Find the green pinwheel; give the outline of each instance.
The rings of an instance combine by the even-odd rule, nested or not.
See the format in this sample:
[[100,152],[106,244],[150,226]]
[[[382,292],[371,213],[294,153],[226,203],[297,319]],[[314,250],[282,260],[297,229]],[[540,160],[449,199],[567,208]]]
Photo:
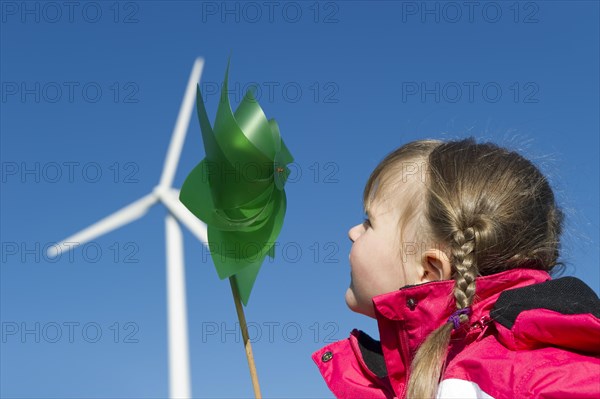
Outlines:
[[228,95],[228,79],[229,67],[228,63],[214,126],[210,124],[201,92],[197,88],[197,110],[206,156],[188,175],[180,192],[180,201],[197,217],[207,224],[209,250],[220,279],[231,278],[232,286],[236,286],[242,301],[246,305],[260,268],[266,256],[274,257],[275,242],[280,232],[286,210],[286,198],[284,186],[290,172],[286,165],[294,160],[282,139],[277,122],[273,119],[268,120],[253,94],[253,89],[248,90],[236,111],[232,111]]

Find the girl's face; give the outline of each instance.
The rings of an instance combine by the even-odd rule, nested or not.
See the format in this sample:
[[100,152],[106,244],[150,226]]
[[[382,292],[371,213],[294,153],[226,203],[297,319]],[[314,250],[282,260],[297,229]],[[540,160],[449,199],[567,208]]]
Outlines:
[[[400,219],[398,207],[391,206],[389,202],[375,200],[371,207],[369,217],[366,221],[351,228],[348,233],[350,239],[353,243],[349,257],[351,269],[351,283],[345,295],[346,304],[354,311],[375,318],[372,300],[374,296],[391,292],[409,284],[413,284],[418,281],[417,277],[418,263],[413,255],[403,260],[400,249],[401,245],[398,230]],[[403,240],[413,238],[414,226],[409,223],[405,228]],[[396,198],[393,200],[402,202],[403,198]],[[404,244],[411,244],[408,240]]]

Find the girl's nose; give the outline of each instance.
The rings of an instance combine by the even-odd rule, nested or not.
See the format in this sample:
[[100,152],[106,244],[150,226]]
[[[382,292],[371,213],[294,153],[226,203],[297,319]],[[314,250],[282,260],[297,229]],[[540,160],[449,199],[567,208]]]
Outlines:
[[363,224],[359,224],[349,229],[348,234],[349,239],[353,242],[361,235],[364,230],[364,226]]

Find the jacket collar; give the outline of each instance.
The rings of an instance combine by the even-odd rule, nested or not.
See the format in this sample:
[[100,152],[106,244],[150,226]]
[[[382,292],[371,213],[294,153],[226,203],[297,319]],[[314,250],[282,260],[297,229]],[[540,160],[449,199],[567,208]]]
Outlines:
[[[389,379],[398,397],[404,397],[409,368],[416,351],[430,333],[446,322],[451,314],[456,308],[453,294],[454,280],[444,280],[406,287],[394,292],[373,297],[373,302],[379,329],[381,344]],[[498,297],[503,291],[522,287],[550,280],[549,274],[545,271],[530,269],[514,269],[508,271],[476,278],[476,296],[472,306],[471,326],[489,317],[489,313]],[[463,334],[469,329],[468,325],[452,334]]]

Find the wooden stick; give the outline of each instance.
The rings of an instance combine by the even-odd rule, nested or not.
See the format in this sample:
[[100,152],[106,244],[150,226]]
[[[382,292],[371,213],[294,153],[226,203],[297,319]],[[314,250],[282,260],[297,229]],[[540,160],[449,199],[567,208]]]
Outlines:
[[249,368],[254,391],[255,398],[260,399],[262,398],[259,385],[257,373],[255,365],[250,341],[249,340],[248,331],[242,304],[240,299],[238,290],[234,280],[235,276],[229,278],[236,309],[244,343]]

